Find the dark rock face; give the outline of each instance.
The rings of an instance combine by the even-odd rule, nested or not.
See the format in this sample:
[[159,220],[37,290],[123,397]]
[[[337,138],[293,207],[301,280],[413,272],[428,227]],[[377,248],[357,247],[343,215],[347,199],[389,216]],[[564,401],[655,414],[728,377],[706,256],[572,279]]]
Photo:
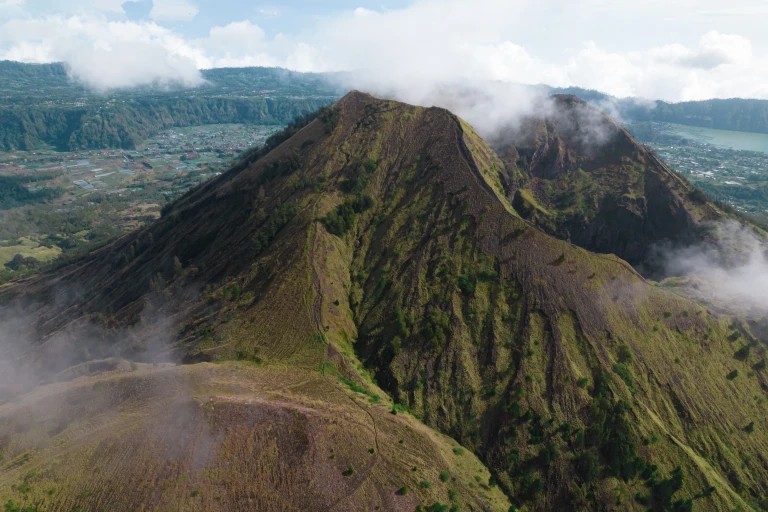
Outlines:
[[553,112],[545,117],[525,120],[519,128],[494,143],[507,167],[502,181],[513,205],[523,217],[549,233],[595,252],[616,254],[649,275],[657,275],[662,269],[654,255],[656,245],[678,246],[706,236],[706,223],[720,218],[720,214],[709,202],[691,200],[692,187],[676,174],[618,124],[597,110],[571,96],[555,96]]

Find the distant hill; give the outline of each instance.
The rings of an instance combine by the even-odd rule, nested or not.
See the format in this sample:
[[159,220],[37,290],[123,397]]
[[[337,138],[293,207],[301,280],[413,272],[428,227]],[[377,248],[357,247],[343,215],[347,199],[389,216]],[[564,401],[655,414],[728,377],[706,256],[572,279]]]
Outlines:
[[[27,64],[0,60],[0,150],[27,150],[50,146],[58,150],[117,148],[132,149],[162,129],[173,127],[225,123],[287,124],[297,116],[313,111],[338,99],[346,90],[335,85],[328,74],[300,73],[277,68],[222,68],[201,71],[206,84],[195,88],[146,86],[98,93],[70,79],[63,64]],[[768,133],[768,101],[735,99],[680,103],[652,102],[614,98],[601,92],[577,88],[536,87],[544,92],[571,94],[603,107],[608,105],[626,121],[661,121],[723,129]]]
[[0,150],[26,150],[49,146],[64,151],[84,149],[118,148],[131,149],[160,130],[172,127],[227,123],[287,124],[298,116],[311,112],[334,101],[341,94],[320,75],[296,73],[274,68],[215,69],[201,72],[207,83],[197,88],[179,88],[144,87],[112,91],[106,94],[96,93],[71,80],[62,64],[31,65],[5,61],[0,63]]
[[[12,335],[3,354],[19,354],[3,368],[0,390],[6,397],[37,378],[49,383],[0,406],[1,495],[47,509],[168,510],[167,496],[185,497],[185,510],[244,510],[259,508],[269,491],[274,509],[411,510],[526,510],[758,510],[768,505],[768,424],[765,331],[741,318],[715,314],[702,304],[647,281],[622,258],[585,249],[611,250],[642,262],[629,234],[637,230],[643,243],[703,237],[702,224],[721,213],[658,162],[612,121],[572,96],[555,98],[552,118],[533,120],[491,147],[467,123],[445,109],[416,107],[355,92],[248,153],[239,164],[165,208],[163,218],[62,268],[0,288],[0,308]],[[175,357],[188,366],[142,365]],[[136,364],[103,362],[115,356],[131,359]]]
[[552,93],[571,94],[591,103],[604,107],[609,106],[626,121],[655,121],[726,130],[762,133],[768,133],[768,100],[746,99],[735,98],[731,99],[716,99],[673,103],[662,101],[652,101],[629,98],[616,98],[600,92],[576,87],[560,88],[543,87]]

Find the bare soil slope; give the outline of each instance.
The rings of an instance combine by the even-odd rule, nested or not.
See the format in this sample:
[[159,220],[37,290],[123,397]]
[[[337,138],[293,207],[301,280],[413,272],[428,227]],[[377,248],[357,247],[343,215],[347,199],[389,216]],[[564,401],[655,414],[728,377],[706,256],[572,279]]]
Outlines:
[[[38,510],[198,510],[202,511],[387,510],[412,511],[418,504],[448,503],[450,490],[456,504],[466,510],[505,510],[507,501],[498,489],[486,487],[490,475],[483,465],[470,453],[406,415],[391,415],[385,405],[371,405],[365,396],[342,390],[336,378],[287,368],[262,368],[249,364],[135,365],[79,378],[65,384],[43,386],[18,401],[0,405],[1,497],[21,506],[36,506]],[[440,471],[451,471],[445,482],[440,479]]]

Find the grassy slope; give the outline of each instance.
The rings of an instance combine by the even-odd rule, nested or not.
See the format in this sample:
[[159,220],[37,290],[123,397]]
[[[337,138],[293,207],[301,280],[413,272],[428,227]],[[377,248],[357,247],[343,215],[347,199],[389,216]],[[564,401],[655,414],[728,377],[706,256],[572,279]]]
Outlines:
[[[727,341],[734,331],[728,321],[710,317],[702,307],[646,284],[627,264],[615,257],[595,255],[545,236],[515,218],[494,192],[494,182],[475,170],[493,168],[493,153],[470,151],[476,162],[461,161],[461,142],[443,128],[425,142],[409,134],[424,132],[423,127],[459,125],[447,112],[378,107],[382,110],[368,121],[381,137],[372,142],[355,139],[370,134],[351,127],[341,133],[346,145],[363,150],[351,159],[374,159],[379,164],[366,189],[377,205],[359,218],[339,259],[352,259],[351,305],[360,331],[359,350],[381,384],[430,423],[478,450],[517,500],[539,507],[578,503],[580,498],[610,507],[641,507],[632,496],[650,494],[639,477],[624,483],[605,470],[599,483],[579,481],[571,463],[585,452],[558,429],[567,423],[571,429],[586,429],[593,420],[594,381],[603,374],[611,401],[625,400],[632,406],[625,421],[640,457],[660,466],[659,475],[669,475],[675,466],[682,465],[686,476],[683,490],[675,499],[696,497],[711,485],[716,491],[697,500],[697,508],[722,509],[741,504],[764,493],[766,478],[763,456],[766,446],[763,423],[765,374],[749,368],[766,356],[757,346],[747,362],[734,359],[734,352],[747,341],[748,333],[740,334],[740,341]],[[561,453],[558,462],[542,463],[542,443],[530,444],[531,417],[553,422],[544,435]],[[526,496],[522,475],[548,482],[549,495]],[[616,372],[621,346],[626,348],[632,360],[624,364],[633,381],[631,390]],[[426,165],[402,159],[412,145],[422,145]],[[471,134],[464,135],[466,147],[483,147]],[[513,402],[520,406],[523,419],[510,417]],[[738,383],[726,377],[733,369],[741,369]],[[472,283],[474,290],[462,289],[462,275]],[[741,429],[755,420],[755,432],[748,434]],[[401,124],[412,115],[415,127]],[[584,389],[576,385],[582,377],[588,379]]]
[[[137,347],[121,344],[120,337],[103,335],[116,345],[107,348],[103,342],[85,351],[71,338],[57,339],[55,332],[72,321],[73,313],[117,325],[138,320],[148,297],[153,305],[167,303],[152,314],[172,319],[184,350],[193,359],[258,361],[258,367],[209,367],[206,364],[104,379],[117,389],[127,386],[121,397],[131,404],[108,401],[102,409],[83,411],[70,427],[84,433],[76,440],[35,431],[21,439],[8,435],[12,462],[28,452],[39,454],[0,477],[9,498],[59,507],[109,505],[127,510],[144,507],[165,511],[179,501],[204,510],[272,506],[275,509],[412,510],[420,502],[426,506],[438,502],[471,510],[506,510],[510,504],[498,487],[488,487],[490,472],[471,453],[406,414],[392,414],[392,402],[372,383],[353,351],[354,324],[334,304],[349,268],[334,258],[335,237],[328,235],[316,221],[326,207],[324,196],[313,193],[319,179],[300,183],[282,177],[265,181],[259,173],[272,162],[282,162],[306,142],[325,136],[327,128],[319,121],[306,128],[285,146],[217,190],[215,185],[185,199],[158,223],[93,255],[90,261],[78,262],[49,280],[49,276],[5,288],[5,300],[30,299],[39,304],[77,282],[78,291],[71,304],[45,305],[38,312],[55,339],[40,347],[35,359],[38,367],[57,372],[72,363],[82,350],[90,357],[118,352],[128,355]],[[247,428],[252,416],[268,416],[262,426],[279,432],[283,425],[272,425],[274,407],[301,410],[309,399],[322,416],[375,418],[380,452],[389,461],[357,477],[374,457],[368,452],[372,440],[357,435],[356,427],[318,428],[310,434],[338,453],[329,467],[316,467],[315,455],[293,461],[291,469],[280,450],[262,455],[261,465],[256,467],[220,468],[228,453],[267,451],[274,442],[291,444],[306,434],[291,432],[253,440],[242,435],[217,439],[210,450],[219,451],[200,468],[189,467],[189,458],[196,457],[198,435],[208,406],[204,396],[222,389],[216,379],[223,371],[248,389],[220,399],[251,409],[254,402],[274,401],[274,388],[305,390],[246,413],[224,411],[220,420],[231,424],[233,432]],[[194,420],[190,442],[176,447],[180,461],[168,457],[163,444],[169,434],[162,431],[180,406]],[[65,451],[79,466],[126,473],[126,484],[112,489],[113,481],[97,482],[85,472],[67,475],[68,466],[57,462]],[[34,406],[37,392],[71,396],[70,402],[87,403],[106,399],[100,393],[91,393],[91,385],[57,385],[35,392],[26,399]],[[292,206],[287,225],[270,226],[281,204]],[[345,488],[338,483],[356,480],[362,490],[337,503]],[[92,423],[115,408],[126,413],[115,415],[106,429]],[[319,166],[310,171],[322,174],[324,168],[342,163],[303,155]],[[304,495],[297,491],[308,478],[325,490]],[[26,415],[22,405],[5,405],[5,419]],[[160,436],[139,453],[125,456],[147,436]],[[263,488],[252,489],[244,481],[268,479]],[[56,422],[60,411],[53,409],[40,423]],[[341,475],[348,465],[359,469],[349,479]],[[94,445],[113,447],[93,458]],[[135,388],[154,390],[150,396],[136,396]],[[4,421],[15,432],[30,428]],[[194,393],[177,387],[189,380]],[[451,473],[449,482],[441,482],[440,471]],[[199,285],[201,274],[211,281],[204,288]],[[395,492],[405,485],[409,493],[402,497]],[[59,364],[60,354],[69,351],[66,362]],[[273,233],[266,244],[261,234]]]
[[[455,502],[465,510],[505,510],[508,504],[497,488],[488,488],[489,471],[469,452],[453,453],[457,445],[406,415],[391,415],[384,404],[372,406],[364,395],[343,391],[335,377],[286,368],[206,363],[189,366],[134,365],[93,376],[84,376],[69,383],[42,386],[19,401],[0,406],[1,465],[0,496],[19,505],[36,506],[41,510],[394,510],[411,511],[420,503],[449,502],[449,490],[456,492]],[[451,472],[446,482],[440,479],[441,471]],[[485,487],[479,487],[474,476],[480,477]]]
[[[750,369],[766,357],[747,330],[665,290],[648,285],[627,263],[613,256],[596,255],[543,234],[519,218],[499,190],[501,163],[484,142],[447,111],[411,107],[354,93],[260,161],[240,167],[182,199],[161,221],[56,274],[0,290],[3,303],[29,298],[48,304],[39,310],[41,335],[66,325],[74,315],[103,315],[115,325],[138,321],[147,296],[179,297],[195,283],[201,293],[168,311],[189,359],[251,359],[271,369],[296,368],[310,376],[339,375],[347,385],[388,401],[383,389],[429,424],[476,450],[514,501],[532,509],[563,508],[643,509],[633,496],[652,494],[639,474],[623,480],[607,447],[620,446],[658,467],[658,481],[681,465],[685,478],[675,499],[695,498],[712,485],[709,493],[696,499],[696,509],[719,510],[750,506],[749,501],[766,494],[766,369]],[[355,203],[363,194],[372,201],[341,223],[338,205]],[[70,282],[82,285],[82,294],[47,301]],[[35,356],[41,365],[55,365],[50,342]],[[581,467],[591,454],[597,458],[597,473],[586,479]],[[733,357],[746,342],[754,345],[745,362]],[[630,406],[622,413],[614,404],[624,401]],[[114,348],[128,354],[132,347],[117,344]],[[287,204],[291,215],[277,215]],[[743,431],[754,420],[753,433]]]

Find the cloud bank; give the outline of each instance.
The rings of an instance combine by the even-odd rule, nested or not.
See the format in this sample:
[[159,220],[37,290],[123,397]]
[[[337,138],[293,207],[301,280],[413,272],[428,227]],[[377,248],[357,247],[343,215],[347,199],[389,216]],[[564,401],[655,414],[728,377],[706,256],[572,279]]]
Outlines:
[[[152,0],[147,19],[129,20],[122,0],[78,1],[56,8],[33,7],[31,1],[7,0],[0,2],[0,58],[32,62],[66,61],[75,77],[97,88],[128,87],[144,83],[177,82],[190,86],[199,82],[198,69],[227,66],[279,66],[300,71],[363,71],[369,83],[397,86],[471,81],[493,81],[560,86],[574,85],[604,91],[614,95],[673,100],[688,100],[732,96],[768,98],[768,58],[755,45],[753,29],[748,37],[738,33],[738,26],[750,28],[748,21],[768,12],[763,5],[747,0],[743,9],[724,8],[712,0],[676,4],[585,1],[576,6],[564,0],[533,2],[526,0],[416,0],[402,8],[374,10],[364,8],[330,11],[289,33],[269,31],[263,24],[280,17],[279,10],[263,15],[264,8],[232,8],[229,22],[222,22],[210,0]],[[650,23],[684,34],[682,43],[671,40],[669,34],[644,25]],[[218,21],[204,25],[208,18]]]
[[763,317],[768,309],[768,250],[765,240],[759,237],[752,231],[730,220],[713,226],[714,243],[701,244],[666,252],[664,256],[666,261],[666,270],[669,275],[684,276],[690,278],[691,292],[703,301],[711,303],[728,311]]

